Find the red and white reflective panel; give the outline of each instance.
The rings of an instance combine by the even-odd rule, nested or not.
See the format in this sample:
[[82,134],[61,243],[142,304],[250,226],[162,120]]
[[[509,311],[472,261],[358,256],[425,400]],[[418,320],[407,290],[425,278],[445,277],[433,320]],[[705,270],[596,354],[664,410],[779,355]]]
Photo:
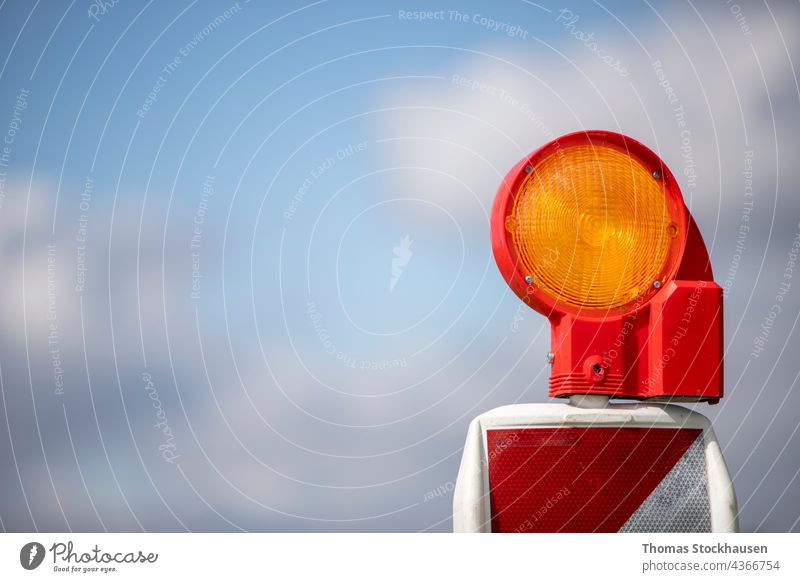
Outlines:
[[592,408],[563,403],[513,405],[492,410],[474,419],[469,428],[454,493],[453,531],[466,532],[738,532],[737,505],[731,480],[711,425],[703,415],[679,406],[664,404],[613,404]]
[[599,427],[549,427],[487,430],[489,492],[491,512],[491,531],[496,532],[599,532],[634,531],[711,531],[710,512],[704,454],[702,450],[702,429]]

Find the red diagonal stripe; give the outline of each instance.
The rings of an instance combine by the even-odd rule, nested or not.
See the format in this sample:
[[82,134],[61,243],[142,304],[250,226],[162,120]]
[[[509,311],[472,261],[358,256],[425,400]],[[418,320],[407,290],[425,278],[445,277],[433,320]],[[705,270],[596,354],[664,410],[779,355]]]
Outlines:
[[641,428],[536,428],[487,430],[487,446],[492,526],[492,532],[593,532],[617,532],[703,432],[699,429]]

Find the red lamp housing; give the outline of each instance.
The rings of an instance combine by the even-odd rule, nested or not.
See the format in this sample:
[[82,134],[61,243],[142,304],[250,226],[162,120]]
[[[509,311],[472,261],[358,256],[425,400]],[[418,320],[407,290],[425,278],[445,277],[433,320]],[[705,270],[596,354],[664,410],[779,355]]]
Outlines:
[[506,176],[496,194],[491,217],[491,235],[495,260],[509,286],[524,302],[551,320],[551,340],[549,394],[553,397],[587,394],[607,395],[614,398],[717,402],[723,396],[723,345],[722,288],[714,282],[708,254],[699,230],[686,207],[677,182],[662,160],[642,143],[620,134],[606,131],[584,131],[565,135],[541,147],[518,163]]

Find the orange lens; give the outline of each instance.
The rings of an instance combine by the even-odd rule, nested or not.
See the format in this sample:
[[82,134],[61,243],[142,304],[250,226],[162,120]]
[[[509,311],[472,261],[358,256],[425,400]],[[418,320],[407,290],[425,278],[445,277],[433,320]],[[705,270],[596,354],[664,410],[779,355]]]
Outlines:
[[519,188],[510,214],[506,220],[506,228],[512,236],[521,271],[532,279],[532,283],[556,300],[576,307],[598,309],[623,306],[652,291],[656,281],[663,282],[678,228],[671,216],[661,180],[637,160],[623,152],[608,146],[576,145],[557,150],[536,164]]

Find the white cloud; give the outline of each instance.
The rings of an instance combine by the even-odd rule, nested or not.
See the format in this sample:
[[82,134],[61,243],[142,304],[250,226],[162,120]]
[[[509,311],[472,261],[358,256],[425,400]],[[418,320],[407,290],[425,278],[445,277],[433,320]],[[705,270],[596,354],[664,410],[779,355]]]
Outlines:
[[[770,104],[780,125],[796,118],[796,90],[792,67],[782,41],[788,45],[790,54],[797,58],[798,31],[776,9],[780,34],[767,11],[752,6],[747,17],[754,34],[746,37],[724,7],[704,8],[703,21],[687,7],[646,21],[635,38],[627,34],[613,35],[611,26],[598,27],[595,37],[601,48],[623,60],[631,76],[623,77],[578,40],[554,23],[555,39],[553,47],[531,40],[486,47],[485,54],[458,51],[443,81],[419,81],[405,90],[383,94],[381,107],[398,108],[385,117],[377,132],[386,139],[385,164],[426,168],[396,174],[386,191],[387,198],[401,191],[417,193],[450,209],[465,226],[482,225],[502,176],[523,156],[560,134],[583,129],[607,129],[628,134],[660,152],[676,176],[690,171],[693,160],[697,176],[694,188],[686,176],[680,178],[686,201],[711,229],[722,202],[734,202],[738,219],[744,149],[756,149],[755,163],[763,169],[761,186],[766,192],[775,184],[774,163],[777,138],[781,157],[796,150],[799,143],[795,134],[774,134]],[[671,104],[653,65],[657,60],[678,101]],[[680,127],[673,109],[680,104],[684,107],[686,127]],[[685,137],[689,140],[691,160],[682,157],[681,146]],[[800,180],[788,175],[791,184],[798,185]]]

